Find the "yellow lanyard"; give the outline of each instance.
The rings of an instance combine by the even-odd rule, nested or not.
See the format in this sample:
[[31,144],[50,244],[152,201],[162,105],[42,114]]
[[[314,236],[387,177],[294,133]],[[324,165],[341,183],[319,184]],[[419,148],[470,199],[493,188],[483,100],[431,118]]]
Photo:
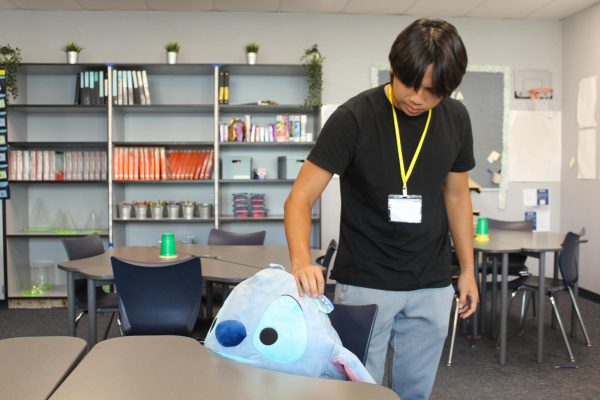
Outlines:
[[401,144],[399,127],[396,113],[392,98],[392,87],[390,83],[389,92],[389,96],[388,98],[391,104],[394,119],[394,123],[397,146],[397,149],[399,157],[400,171],[403,184],[403,196],[407,196],[407,183],[412,173],[415,164],[418,157],[428,130],[429,125],[432,113],[431,109],[429,110],[427,120],[420,140],[409,166],[408,171],[405,171]]

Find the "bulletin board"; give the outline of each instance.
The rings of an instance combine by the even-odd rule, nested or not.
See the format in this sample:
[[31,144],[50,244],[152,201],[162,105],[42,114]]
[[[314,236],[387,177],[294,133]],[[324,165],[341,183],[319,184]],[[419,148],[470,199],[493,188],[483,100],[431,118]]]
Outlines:
[[[510,106],[510,71],[509,67],[483,66],[469,66],[460,85],[451,96],[464,104],[469,112],[472,125],[476,166],[474,170],[470,171],[470,177],[482,187],[487,188],[495,188],[499,186],[491,182],[491,175],[488,171],[488,168],[497,173],[502,169],[501,164],[505,160],[504,148],[505,138],[508,126]],[[371,83],[373,87],[389,82],[390,74],[390,67],[380,65],[371,68]],[[493,149],[502,155],[501,161],[492,164],[488,163],[487,158]]]

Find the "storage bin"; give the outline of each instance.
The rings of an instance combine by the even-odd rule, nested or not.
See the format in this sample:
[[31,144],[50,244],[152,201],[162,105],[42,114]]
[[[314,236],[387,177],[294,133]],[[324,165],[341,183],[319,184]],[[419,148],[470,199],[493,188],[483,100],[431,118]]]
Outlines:
[[284,156],[278,156],[278,179],[296,179],[297,176],[305,160],[303,159],[296,158]]
[[252,175],[252,161],[251,157],[247,156],[224,156],[221,158],[222,162],[222,179],[251,179]]

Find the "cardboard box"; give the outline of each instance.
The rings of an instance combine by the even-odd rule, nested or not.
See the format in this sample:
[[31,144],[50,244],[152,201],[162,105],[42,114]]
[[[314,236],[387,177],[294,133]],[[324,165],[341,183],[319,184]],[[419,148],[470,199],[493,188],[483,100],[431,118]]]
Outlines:
[[247,156],[221,156],[222,166],[221,173],[222,179],[252,179],[252,161],[251,157]]
[[296,179],[297,176],[305,160],[306,159],[293,158],[285,156],[278,156],[278,179]]

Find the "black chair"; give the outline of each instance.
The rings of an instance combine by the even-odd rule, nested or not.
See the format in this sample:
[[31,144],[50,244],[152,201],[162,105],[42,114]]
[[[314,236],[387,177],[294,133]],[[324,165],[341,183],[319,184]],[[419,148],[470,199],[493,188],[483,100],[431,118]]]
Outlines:
[[333,238],[329,244],[324,255],[317,257],[315,260],[316,263],[324,267],[325,291],[325,295],[332,301],[333,301],[335,289],[335,284],[328,284],[327,281],[331,267],[331,262],[335,253],[337,250],[337,242]]
[[[496,334],[495,324],[496,320],[496,306],[498,283],[497,284],[498,267],[502,262],[502,256],[490,254],[483,259],[483,264],[481,268],[482,276],[484,282],[481,286],[481,327],[482,333],[485,332],[485,324],[487,297],[487,289],[492,288],[492,305],[491,326],[492,337]],[[517,278],[508,280],[508,287],[514,297],[522,279],[530,275],[529,271],[525,263],[528,255],[523,253],[516,253],[508,255],[508,276]],[[532,231],[534,223],[530,220],[514,221],[505,221],[488,218],[488,228],[491,230],[496,229],[500,230],[521,231]],[[487,284],[486,280],[487,274],[492,274],[492,280],[491,284]],[[490,264],[492,266],[492,270],[487,269]]]
[[344,347],[354,353],[365,366],[366,364],[367,356],[374,324],[378,310],[377,304],[361,305],[355,305],[335,304],[334,309],[329,315],[332,325],[338,334]]
[[[77,260],[103,254],[105,250],[100,236],[96,234],[92,234],[84,237],[71,239],[63,239],[62,242],[69,260]],[[114,293],[106,293],[100,285],[96,289],[96,313],[112,313],[103,338],[106,339],[115,314],[118,310],[117,295]],[[76,327],[80,320],[87,312],[88,305],[87,296],[87,279],[75,279],[75,307],[81,310],[75,318]]]
[[181,261],[157,264],[135,263],[111,256],[115,284],[119,298],[119,308],[121,316],[123,333],[127,335],[176,335],[191,336],[195,324],[201,307],[201,292],[202,276],[200,258],[194,257]]
[[208,245],[263,245],[265,240],[266,231],[261,231],[249,233],[238,233],[212,228],[209,233],[208,240]]
[[[578,264],[577,256],[580,236],[570,231],[565,237],[559,257],[558,263],[560,272],[563,279],[545,278],[545,294],[549,297],[556,320],[560,328],[562,335],[570,360],[575,362],[572,350],[559,314],[555,299],[555,293],[563,291],[567,291],[569,295],[580,325],[584,334],[587,346],[592,346],[586,329],[575,297],[573,291],[573,287],[578,281]],[[519,332],[522,334],[529,301],[528,291],[535,295],[539,288],[538,283],[538,277],[532,275],[522,281],[521,286],[517,289],[524,292]]]

